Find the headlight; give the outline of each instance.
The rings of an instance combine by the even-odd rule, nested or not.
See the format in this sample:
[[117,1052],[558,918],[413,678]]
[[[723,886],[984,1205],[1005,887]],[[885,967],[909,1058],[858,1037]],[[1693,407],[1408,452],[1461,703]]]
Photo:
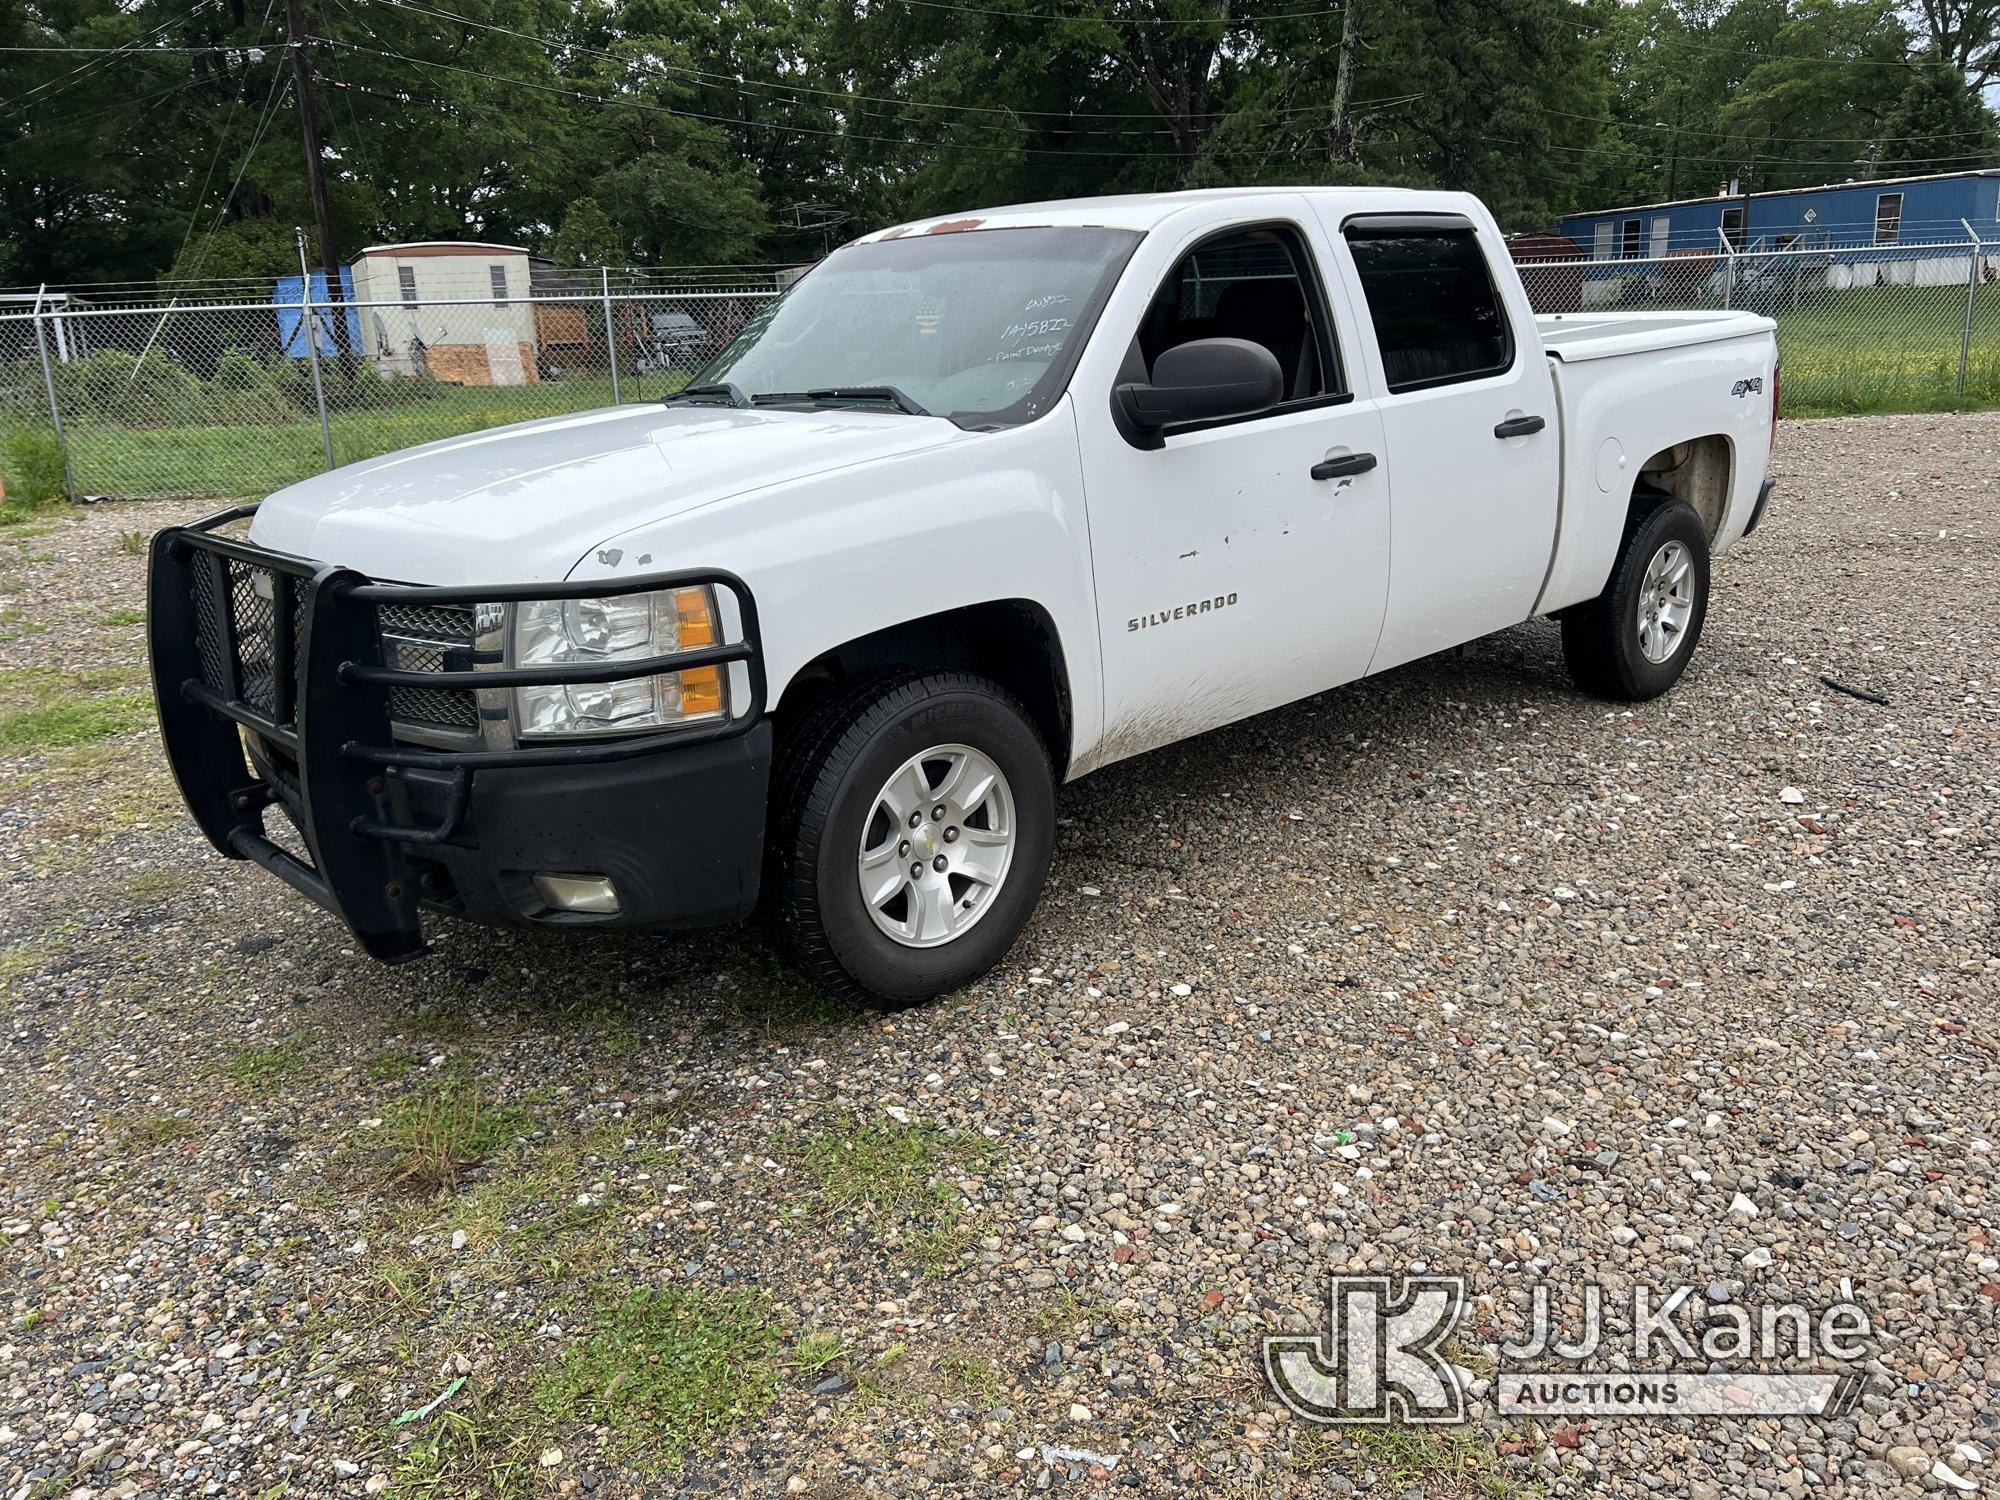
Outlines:
[[[515,607],[512,664],[518,667],[644,659],[713,645],[719,640],[713,592],[705,586],[603,598],[526,602]],[[727,711],[727,685],[722,666],[705,667],[598,683],[520,687],[514,691],[515,723],[523,737],[641,731],[722,717]]]

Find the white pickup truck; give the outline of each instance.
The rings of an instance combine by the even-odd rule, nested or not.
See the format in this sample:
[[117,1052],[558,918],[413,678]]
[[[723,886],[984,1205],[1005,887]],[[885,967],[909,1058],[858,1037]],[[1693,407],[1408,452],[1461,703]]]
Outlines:
[[1703,626],[1711,560],[1756,526],[1765,504],[1779,374],[1772,322],[1740,312],[1533,314],[1492,217],[1470,196],[1373,188],[1261,188],[1091,199],[970,213],[874,232],[828,255],[671,399],[498,428],[351,465],[154,540],[150,642],[165,742],[189,806],[218,851],[258,862],[343,917],[366,952],[391,962],[421,954],[426,911],[497,923],[661,929],[742,921],[762,906],[809,976],[879,1006],[910,1004],[966,983],[1001,958],[1034,909],[1051,856],[1059,781],[1546,614],[1559,617],[1569,670],[1585,692],[1628,701],[1663,693],[1685,669]]

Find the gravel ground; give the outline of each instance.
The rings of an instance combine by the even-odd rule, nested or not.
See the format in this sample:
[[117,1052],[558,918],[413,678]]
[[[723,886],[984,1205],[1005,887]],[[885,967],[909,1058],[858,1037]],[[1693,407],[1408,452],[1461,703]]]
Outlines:
[[[445,928],[428,962],[392,972],[360,960],[326,916],[204,846],[183,818],[142,713],[139,537],[193,508],[121,505],[0,532],[0,1099],[0,1495],[981,1494],[1053,1491],[1283,1495],[1993,1493],[2000,1386],[1993,1140],[2000,1131],[2000,927],[1996,927],[2000,415],[1788,423],[1769,522],[1720,567],[1706,635],[1687,681],[1664,701],[1616,711],[1571,692],[1544,623],[1109,770],[1069,789],[1049,896],[1008,964],[960,998],[890,1019],[845,1012],[791,983],[757,936],[590,942]],[[1321,1327],[1328,1271],[1417,1269],[1466,1276],[1474,1294],[1453,1357],[1483,1374],[1540,1287],[1573,1309],[1587,1277],[1753,1306],[1854,1296],[1870,1319],[1864,1402],[1851,1418],[1537,1422],[1478,1407],[1461,1428],[1332,1430],[1289,1417],[1260,1376],[1259,1335]],[[1882,706],[1827,689],[1821,675],[1888,699]]]

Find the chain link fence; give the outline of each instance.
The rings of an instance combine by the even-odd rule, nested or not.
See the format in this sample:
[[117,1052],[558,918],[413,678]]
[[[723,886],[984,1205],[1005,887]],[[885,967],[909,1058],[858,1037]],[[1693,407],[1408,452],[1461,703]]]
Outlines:
[[[677,389],[780,291],[783,273],[758,273],[702,285],[634,285],[588,271],[544,277],[531,296],[374,300],[225,301],[100,304],[62,295],[0,305],[0,476],[12,490],[79,497],[252,499],[336,465],[501,424],[662,397]],[[1518,267],[1538,313],[1745,308],[1778,320],[1786,415],[2000,405],[2000,242],[1960,241],[1856,248],[1680,250],[1655,259],[1523,259]]]
[[8,486],[49,485],[55,473],[70,497],[254,499],[323,470],[413,445],[520,421],[660,398],[678,389],[781,290],[777,273],[716,285],[633,288],[589,272],[524,298],[260,301],[97,305],[66,296],[0,314],[0,456],[9,457]]
[[1878,411],[2000,406],[2000,243],[1967,237],[1939,243],[1830,248],[1688,249],[1653,258],[1563,260],[1521,255],[1517,263],[1535,310],[1544,313],[1613,313],[1624,310],[1746,309],[1776,319],[1782,366],[1783,412],[1792,416]]

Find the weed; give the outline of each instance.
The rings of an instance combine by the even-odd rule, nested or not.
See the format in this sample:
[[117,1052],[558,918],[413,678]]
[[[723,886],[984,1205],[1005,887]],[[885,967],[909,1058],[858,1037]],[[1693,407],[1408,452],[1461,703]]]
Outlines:
[[989,1360],[962,1352],[947,1353],[939,1360],[937,1368],[943,1380],[945,1393],[952,1398],[967,1402],[983,1410],[1002,1404],[1005,1387],[999,1372]]
[[124,1133],[124,1143],[129,1149],[146,1150],[201,1134],[203,1127],[195,1120],[188,1117],[163,1112],[147,1115],[133,1122]]
[[20,1327],[25,1331],[30,1331],[41,1324],[46,1316],[43,1310],[39,1308],[30,1308],[22,1314]]
[[844,1342],[838,1333],[815,1326],[801,1333],[795,1343],[789,1363],[796,1370],[809,1375],[818,1373],[836,1362],[846,1351]]
[[398,1109],[389,1128],[394,1150],[392,1179],[435,1191],[454,1186],[462,1169],[478,1163],[520,1133],[529,1121],[525,1111],[517,1107],[495,1108],[485,1100],[479,1080],[463,1069],[452,1069]]
[[637,1291],[599,1309],[594,1332],[568,1346],[560,1360],[543,1368],[532,1393],[536,1408],[562,1422],[586,1421],[609,1428],[632,1462],[670,1469],[738,1422],[762,1413],[776,1397],[781,1340],[763,1293],[751,1290],[728,1292],[668,1287]]
[[1492,1437],[1478,1428],[1431,1425],[1354,1425],[1334,1429],[1338,1436],[1359,1449],[1371,1465],[1383,1471],[1388,1488],[1397,1493],[1411,1487],[1452,1494],[1503,1497],[1518,1493],[1503,1473]]
[[370,1059],[366,1067],[367,1076],[373,1081],[386,1083],[400,1080],[419,1064],[421,1059],[416,1052],[405,1049],[393,1049],[381,1053]]
[[937,1277],[955,1274],[964,1269],[960,1259],[971,1245],[976,1235],[975,1226],[954,1214],[949,1221],[917,1231],[907,1238],[911,1256],[926,1274]]
[[186,870],[154,868],[137,871],[124,880],[120,888],[122,897],[136,903],[148,903],[162,899],[188,883],[191,877]]
[[956,1196],[952,1189],[934,1179],[949,1167],[982,1164],[991,1152],[979,1137],[949,1134],[933,1126],[849,1121],[840,1129],[815,1135],[806,1148],[806,1164],[826,1199],[836,1207],[857,1211],[864,1218],[877,1221],[939,1207]]
[[470,1494],[506,1497],[532,1494],[535,1465],[543,1436],[517,1402],[504,1402],[495,1391],[483,1390],[471,1395],[463,1393],[450,1405],[428,1417],[425,1430],[400,1453],[393,1476],[394,1494]]
[[145,609],[118,609],[110,612],[102,617],[102,623],[109,626],[126,626],[144,624],[148,618]]
[[1043,1338],[1075,1337],[1088,1331],[1098,1324],[1110,1321],[1114,1310],[1105,1304],[1083,1302],[1067,1289],[1062,1289],[1050,1301],[1037,1308],[1032,1320],[1036,1332]]
[[839,1129],[815,1135],[805,1147],[806,1166],[826,1201],[840,1211],[852,1213],[876,1235],[901,1237],[918,1267],[929,1275],[954,1272],[975,1231],[965,1220],[956,1188],[941,1178],[949,1170],[981,1167],[991,1154],[986,1142],[977,1136],[949,1134],[932,1126],[876,1122],[861,1123],[848,1119]]
[[0,424],[0,491],[4,491],[8,516],[24,518],[33,511],[52,506],[66,499],[62,450],[52,427],[45,428],[11,420]]
[[119,543],[120,551],[129,557],[142,555],[147,551],[150,541],[150,535],[143,531],[125,531],[120,534]]
[[306,1033],[293,1032],[271,1046],[246,1048],[238,1052],[229,1062],[228,1071],[231,1078],[254,1093],[266,1093],[307,1064],[310,1058],[311,1040]]

